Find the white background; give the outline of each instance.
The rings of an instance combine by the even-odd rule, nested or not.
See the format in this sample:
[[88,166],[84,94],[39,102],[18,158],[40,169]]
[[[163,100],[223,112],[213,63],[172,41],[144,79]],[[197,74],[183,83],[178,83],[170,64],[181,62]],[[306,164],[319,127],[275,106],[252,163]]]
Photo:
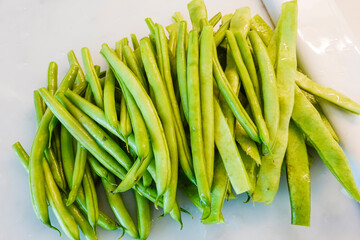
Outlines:
[[[186,5],[188,1],[168,1],[164,0],[142,1],[84,1],[48,1],[40,0],[30,1],[22,0],[16,1],[0,0],[0,63],[2,75],[0,79],[0,208],[0,239],[59,239],[58,234],[44,226],[37,220],[32,210],[27,175],[11,150],[11,145],[19,140],[29,152],[35,131],[35,115],[33,109],[33,90],[45,86],[48,63],[53,60],[59,64],[59,80],[68,68],[66,53],[72,48],[80,59],[80,49],[85,46],[89,47],[95,64],[105,67],[105,62],[98,53],[102,43],[106,42],[110,44],[132,33],[137,34],[139,38],[148,34],[144,19],[149,16],[156,22],[166,25],[170,24],[172,14],[179,10],[188,20]],[[160,212],[154,212],[154,219],[149,239],[289,239],[360,239],[360,213],[359,204],[342,194],[342,188],[318,158],[311,169],[312,191],[312,220],[310,228],[290,226],[290,208],[286,183],[282,179],[279,192],[271,206],[243,204],[246,196],[242,196],[225,204],[223,212],[226,224],[213,226],[205,226],[199,223],[200,215],[188,201],[182,199],[182,206],[193,213],[195,219],[183,214],[184,228],[181,232],[178,225],[168,217],[156,219]],[[250,6],[253,14],[258,13],[269,21],[265,11],[260,1],[242,0],[231,0],[213,1],[207,0],[209,17],[218,12],[229,13],[240,7]],[[360,39],[359,16],[360,2],[355,0],[335,0],[357,39]],[[116,239],[122,232],[108,232],[98,229],[100,239]],[[131,196],[126,195],[125,200],[131,204],[132,200]],[[353,136],[353,142],[359,142],[359,136]],[[52,214],[52,222],[58,226]],[[302,0],[303,4],[312,0]],[[313,9],[314,13],[323,9]]]

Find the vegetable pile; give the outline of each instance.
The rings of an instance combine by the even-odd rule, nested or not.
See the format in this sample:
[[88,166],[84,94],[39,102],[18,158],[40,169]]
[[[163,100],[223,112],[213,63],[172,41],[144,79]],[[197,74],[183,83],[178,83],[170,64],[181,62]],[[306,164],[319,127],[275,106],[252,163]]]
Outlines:
[[[286,174],[291,204],[291,224],[310,226],[310,168],[313,158],[308,155],[308,148],[315,149],[327,167],[355,200],[360,202],[360,194],[353,177],[347,158],[338,143],[339,139],[320,107],[318,99],[327,101],[349,112],[360,114],[360,105],[332,89],[321,86],[310,79],[298,68],[296,59],[297,7],[296,0],[283,3],[279,20],[274,32],[259,15],[252,17],[249,8],[241,8],[228,15],[217,14],[209,20],[203,0],[193,0],[188,5],[192,28],[188,33],[188,24],[177,11],[173,16],[174,22],[165,28],[148,17],[145,21],[151,33],[139,41],[135,35],[131,35],[132,48],[126,37],[117,42],[114,50],[104,43],[100,52],[109,64],[105,72],[93,63],[88,48],[81,49],[82,69],[73,51],[68,54],[70,68],[58,87],[57,80],[57,63],[51,62],[49,66],[47,87],[34,91],[34,99],[37,122],[37,130],[29,156],[18,142],[13,147],[29,175],[32,203],[36,215],[40,221],[52,228],[49,217],[48,203],[63,230],[70,239],[79,239],[79,227],[87,239],[97,239],[95,230],[97,225],[109,230],[123,229],[132,238],[146,239],[150,232],[151,217],[150,212],[151,202],[182,225],[181,216],[182,209],[177,197],[178,190],[182,191],[202,213],[201,222],[205,224],[223,223],[222,208],[225,200],[246,192],[253,202],[272,203],[277,192],[282,168]],[[96,184],[102,184],[110,206],[118,222],[112,219],[98,208]],[[130,216],[119,192],[132,191],[135,195],[137,210],[137,226]],[[221,19],[220,28],[215,27]]]

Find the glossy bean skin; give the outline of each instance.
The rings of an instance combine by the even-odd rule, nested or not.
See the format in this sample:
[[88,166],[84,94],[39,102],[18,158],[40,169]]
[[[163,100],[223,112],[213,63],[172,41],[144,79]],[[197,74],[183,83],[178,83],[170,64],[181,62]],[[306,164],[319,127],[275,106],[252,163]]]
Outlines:
[[86,165],[84,174],[83,179],[83,184],[85,196],[85,200],[87,212],[88,220],[94,230],[98,221],[99,214],[98,205],[98,201],[95,186],[94,181],[91,174],[90,169],[88,165]]
[[276,72],[278,91],[280,112],[279,125],[276,136],[272,153],[263,157],[257,179],[257,182],[255,190],[252,196],[254,201],[259,202],[265,202],[265,204],[269,204],[273,201],[279,186],[281,167],[284,157],[287,145],[288,135],[288,128],[290,119],[294,104],[294,94],[296,70],[297,65],[296,58],[296,47],[297,11],[297,7],[296,2],[291,1],[283,4],[278,26],[279,30],[279,38],[277,60],[277,67]]
[[[29,165],[29,176],[31,196],[33,207],[37,217],[40,221],[49,226],[51,226],[50,221],[48,214],[48,209],[46,201],[46,197],[44,181],[44,175],[42,163],[44,151],[47,146],[49,137],[48,126],[53,116],[52,112],[50,110],[46,110],[39,124],[31,149]],[[72,66],[63,80],[58,89],[57,92],[63,91],[72,85],[75,80],[76,75],[79,67]]]
[[47,85],[47,87],[50,93],[54,95],[56,91],[57,87],[57,79],[58,67],[56,63],[54,62],[50,62],[48,70]]
[[310,226],[310,211],[311,207],[310,184],[310,171],[307,150],[303,133],[295,124],[293,121],[290,121],[289,129],[288,144],[285,160],[286,168],[286,173],[289,192],[290,201],[291,205],[291,223],[295,225]]
[[200,199],[200,203],[205,213],[202,218],[206,218],[210,213],[211,200],[210,199],[210,188],[206,171],[203,144],[202,126],[200,102],[199,57],[199,52],[198,33],[195,29],[189,32],[189,39],[187,61],[187,87],[189,110],[189,123],[191,146],[194,170]]
[[292,118],[297,126],[302,130],[310,142],[314,147],[325,164],[332,173],[348,192],[356,201],[360,201],[360,193],[353,176],[349,163],[345,154],[339,145],[334,139],[323,123],[320,116],[317,111],[306,98],[297,86],[295,89],[295,100],[294,109],[292,114]]
[[269,25],[257,14],[251,20],[251,29],[257,32],[259,36],[262,40],[266,46],[270,43],[273,33],[273,31]]

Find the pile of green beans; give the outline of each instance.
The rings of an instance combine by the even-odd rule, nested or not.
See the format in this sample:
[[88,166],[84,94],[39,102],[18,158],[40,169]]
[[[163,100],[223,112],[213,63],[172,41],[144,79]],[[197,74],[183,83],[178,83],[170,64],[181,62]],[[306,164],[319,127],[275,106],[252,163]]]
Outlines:
[[[176,21],[167,27],[168,35],[163,26],[146,18],[150,34],[139,41],[135,35],[131,35],[132,48],[126,37],[116,42],[115,49],[103,44],[100,52],[109,65],[104,72],[93,62],[88,48],[81,48],[82,69],[73,51],[68,54],[70,68],[58,87],[58,65],[52,61],[49,65],[47,87],[33,91],[37,128],[29,156],[18,141],[12,146],[29,176],[31,199],[35,213],[39,220],[54,230],[49,217],[49,205],[65,234],[71,239],[79,239],[79,227],[86,239],[97,239],[96,225],[108,230],[121,229],[132,238],[146,239],[150,235],[152,202],[156,209],[163,208],[163,216],[168,214],[182,226],[181,212],[188,212],[178,203],[178,188],[192,201],[202,214],[201,222],[205,224],[224,223],[222,208],[225,201],[244,193],[254,202],[269,204],[273,201],[279,186],[281,170],[285,170],[290,198],[292,224],[310,226],[310,173],[311,159],[308,155],[308,148],[314,148],[330,171],[356,201],[360,201],[360,194],[345,154],[339,144],[339,139],[317,101],[322,99],[348,112],[360,114],[360,105],[332,89],[326,88],[312,81],[298,68],[296,59],[297,3],[292,0],[283,4],[279,20],[274,32],[259,15],[251,17],[250,9],[246,7],[224,16],[220,13],[209,19],[203,0],[193,0],[188,5],[192,28],[189,32],[189,25],[177,11],[172,18]],[[137,222],[132,218],[119,193],[131,190],[136,198]],[[116,221],[99,209],[97,185],[102,185]],[[220,27],[215,27],[221,19]]]

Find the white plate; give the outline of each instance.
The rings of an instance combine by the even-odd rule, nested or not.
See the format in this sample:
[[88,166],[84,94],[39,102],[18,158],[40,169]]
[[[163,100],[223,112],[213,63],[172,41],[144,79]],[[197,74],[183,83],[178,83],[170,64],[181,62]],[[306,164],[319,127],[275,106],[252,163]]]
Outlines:
[[[2,34],[0,42],[1,54],[2,77],[0,81],[0,133],[0,152],[1,156],[0,181],[1,202],[0,207],[0,239],[59,239],[58,234],[41,224],[34,215],[31,204],[27,175],[11,150],[11,144],[19,140],[28,151],[35,133],[35,115],[33,109],[33,90],[45,86],[48,63],[53,60],[59,64],[59,76],[64,75],[68,67],[66,53],[72,48],[79,57],[81,47],[87,46],[91,51],[94,62],[104,67],[106,63],[98,53],[103,42],[111,44],[123,37],[135,33],[139,37],[149,34],[143,18],[150,17],[155,21],[165,25],[169,24],[173,13],[180,10],[188,20],[186,5],[189,0],[181,1],[154,0],[150,1],[84,1],[27,1],[0,1],[0,27]],[[223,211],[226,224],[211,226],[200,225],[200,215],[188,200],[181,199],[182,206],[193,213],[194,219],[183,213],[184,230],[180,231],[179,225],[168,217],[156,219],[160,212],[154,212],[154,219],[149,239],[292,239],[358,239],[360,235],[360,220],[359,205],[341,193],[342,188],[318,158],[311,169],[312,191],[312,212],[310,229],[290,225],[290,205],[285,181],[281,181],[279,191],[273,204],[269,206],[246,204],[241,203],[247,198],[242,195],[236,200],[225,203]],[[360,87],[356,72],[359,67],[360,58],[352,39],[333,5],[324,0],[321,7],[315,6],[309,8],[311,0],[299,1],[299,26],[301,35],[298,42],[301,62],[309,74],[317,81],[340,90],[360,102],[358,91]],[[359,157],[358,139],[360,129],[359,119],[325,105],[349,155]],[[206,1],[209,17],[218,12],[229,13],[240,7],[247,6],[251,7],[252,14],[260,14],[269,22],[266,11],[260,1],[248,0],[226,0],[222,1]],[[99,239],[116,239],[121,233],[120,231],[110,232],[98,228]],[[125,201],[133,207],[133,199],[126,194]],[[273,9],[279,9],[278,1],[273,1]],[[52,213],[52,222],[58,226]],[[357,170],[356,177],[360,176]],[[126,236],[122,239],[131,239]],[[355,157],[350,158],[354,162]]]

